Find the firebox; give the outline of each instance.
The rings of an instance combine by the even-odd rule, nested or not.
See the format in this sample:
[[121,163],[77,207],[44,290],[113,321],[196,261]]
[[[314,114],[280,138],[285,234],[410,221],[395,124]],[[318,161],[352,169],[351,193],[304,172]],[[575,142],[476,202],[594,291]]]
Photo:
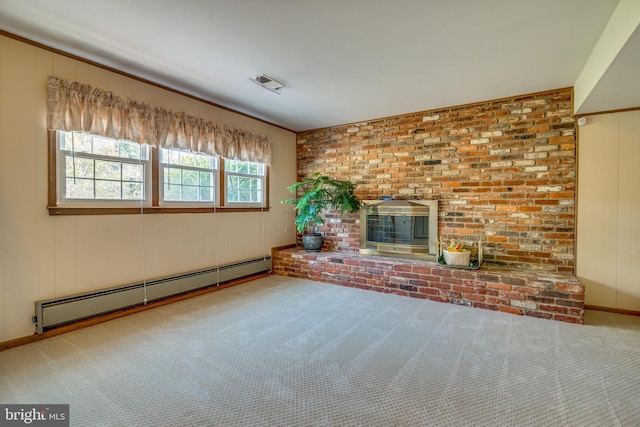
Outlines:
[[364,206],[361,210],[360,231],[360,253],[375,255],[436,260],[436,245],[438,233],[438,200],[377,200],[375,201],[365,201]]

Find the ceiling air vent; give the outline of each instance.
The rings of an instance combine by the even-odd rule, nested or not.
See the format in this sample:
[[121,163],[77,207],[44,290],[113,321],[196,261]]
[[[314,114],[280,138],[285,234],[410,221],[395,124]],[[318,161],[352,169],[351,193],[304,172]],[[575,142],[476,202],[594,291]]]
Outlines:
[[272,78],[262,74],[251,80],[262,87],[271,91],[275,93],[280,93],[280,89],[286,85]]

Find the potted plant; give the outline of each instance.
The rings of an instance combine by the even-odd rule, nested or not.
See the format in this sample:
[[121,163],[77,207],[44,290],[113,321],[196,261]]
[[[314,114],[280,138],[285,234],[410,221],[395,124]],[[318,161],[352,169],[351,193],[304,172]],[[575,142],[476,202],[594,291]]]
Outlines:
[[350,181],[337,180],[317,172],[306,178],[286,188],[297,196],[292,198],[281,201],[285,204],[291,204],[295,206],[296,214],[295,223],[298,233],[302,234],[303,246],[307,251],[319,251],[322,246],[322,235],[315,230],[317,226],[324,224],[323,213],[330,208],[338,209],[342,212],[356,212],[360,209],[361,203],[354,195],[355,184]]

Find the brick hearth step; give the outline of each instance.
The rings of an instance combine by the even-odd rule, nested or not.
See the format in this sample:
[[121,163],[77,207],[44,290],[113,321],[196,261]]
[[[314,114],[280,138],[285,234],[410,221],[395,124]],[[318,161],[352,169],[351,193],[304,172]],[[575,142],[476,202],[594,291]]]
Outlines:
[[309,252],[296,248],[274,249],[272,256],[273,270],[276,274],[401,295],[466,306],[573,323],[584,324],[584,287],[575,276],[567,274],[518,270],[485,264],[478,270],[451,269],[430,261],[373,256],[337,251]]

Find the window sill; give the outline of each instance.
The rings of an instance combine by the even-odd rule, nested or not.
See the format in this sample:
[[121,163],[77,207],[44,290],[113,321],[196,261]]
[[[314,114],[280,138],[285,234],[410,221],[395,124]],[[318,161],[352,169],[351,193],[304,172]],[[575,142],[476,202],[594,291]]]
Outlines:
[[236,207],[146,207],[139,208],[135,207],[106,208],[102,207],[65,207],[49,206],[47,208],[50,216],[74,215],[116,215],[127,214],[131,215],[140,214],[168,214],[191,213],[218,213],[241,212],[258,212],[269,211],[270,207],[246,207],[242,208]]

